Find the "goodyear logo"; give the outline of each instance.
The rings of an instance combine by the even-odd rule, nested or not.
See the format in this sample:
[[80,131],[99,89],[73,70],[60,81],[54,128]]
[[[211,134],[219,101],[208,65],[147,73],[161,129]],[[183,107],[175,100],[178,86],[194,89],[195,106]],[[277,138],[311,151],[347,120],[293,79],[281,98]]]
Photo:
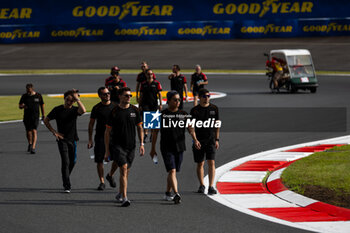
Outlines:
[[174,8],[172,5],[141,5],[139,1],[131,1],[119,6],[118,5],[112,6],[101,6],[97,7],[93,6],[89,6],[85,7],[81,6],[77,6],[73,9],[72,14],[75,17],[95,17],[93,16],[102,17],[116,17],[120,20],[124,19],[127,16],[172,16],[172,12]]
[[32,10],[31,8],[11,8],[13,9],[7,8],[0,8],[0,19],[22,19],[31,18]]
[[219,34],[224,35],[229,35],[231,30],[231,28],[227,27],[215,27],[208,25],[207,26],[198,28],[179,28],[178,30],[178,34],[181,35],[199,35],[203,36],[208,35],[215,35]]
[[74,30],[55,30],[51,31],[51,36],[54,37],[75,37],[73,38],[82,37],[99,36],[103,36],[104,32],[104,30],[102,29],[88,29],[84,27],[81,27]]
[[243,27],[241,28],[241,32],[245,34],[260,34],[277,33],[287,33],[292,32],[293,28],[292,26],[280,26],[272,24],[269,24],[265,26],[255,26]]
[[143,26],[143,27],[131,29],[116,29],[113,33],[117,36],[130,36],[130,35],[139,37],[143,35],[147,36],[151,36],[155,35],[159,36],[160,35],[166,35],[167,31],[167,29],[165,28],[150,28],[147,26]]
[[349,32],[350,30],[350,25],[333,23],[329,23],[328,25],[308,25],[303,27],[303,31],[306,32],[323,32],[327,33],[332,32]]
[[13,40],[17,39],[34,38],[39,38],[40,36],[40,31],[24,31],[21,29],[17,29],[12,32],[1,32],[0,34],[0,38],[3,39],[9,39]]
[[227,4],[219,3],[215,4],[213,8],[213,14],[225,14],[229,15],[238,14],[249,14],[254,15],[258,14],[260,18],[261,17],[268,13],[276,14],[278,13],[282,14],[291,13],[308,13],[312,12],[312,9],[314,5],[313,2],[281,2],[278,0],[267,0],[261,3],[245,3],[237,4],[231,3]]

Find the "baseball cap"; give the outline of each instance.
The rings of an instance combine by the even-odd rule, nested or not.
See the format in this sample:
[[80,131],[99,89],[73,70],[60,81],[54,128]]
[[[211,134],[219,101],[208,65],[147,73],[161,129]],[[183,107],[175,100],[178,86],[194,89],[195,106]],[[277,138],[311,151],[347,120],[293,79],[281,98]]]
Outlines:
[[115,72],[119,72],[120,71],[119,67],[115,66],[111,68],[111,73]]

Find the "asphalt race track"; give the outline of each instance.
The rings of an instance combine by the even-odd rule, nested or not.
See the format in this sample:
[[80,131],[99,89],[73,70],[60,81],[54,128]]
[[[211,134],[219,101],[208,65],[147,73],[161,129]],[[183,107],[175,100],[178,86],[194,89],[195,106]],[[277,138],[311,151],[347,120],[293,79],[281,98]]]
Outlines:
[[[39,126],[37,154],[32,155],[25,153],[26,143],[23,123],[0,124],[0,166],[2,178],[0,182],[0,204],[1,232],[141,232],[302,232],[301,230],[265,221],[233,210],[213,201],[205,196],[194,193],[198,187],[192,155],[190,148],[191,143],[190,136],[187,134],[187,149],[181,171],[178,175],[179,189],[183,199],[182,205],[176,205],[162,200],[166,182],[166,172],[161,159],[159,165],[154,165],[148,154],[150,150],[150,142],[146,146],[146,156],[136,157],[129,177],[128,196],[133,204],[128,208],[121,208],[113,202],[116,190],[108,187],[104,192],[97,191],[98,181],[95,164],[89,157],[86,147],[88,134],[87,130],[89,115],[84,115],[78,119],[78,132],[80,139],[78,146],[78,161],[72,175],[72,194],[62,194],[60,167],[60,158],[54,138],[44,126]],[[295,94],[271,94],[267,88],[268,83],[265,77],[260,75],[208,75],[209,81],[208,89],[227,93],[227,97],[211,101],[222,108],[249,107],[247,108],[282,107],[308,108],[315,107],[338,107],[349,108],[350,91],[349,93],[350,77],[326,76],[318,76],[320,87],[316,94],[302,92]],[[221,133],[220,142],[221,146],[217,154],[216,165],[220,166],[231,161],[257,152],[294,144],[345,135],[349,134],[349,125],[347,124],[342,132],[274,132],[274,130],[265,132],[234,132],[227,130]],[[106,75],[24,76],[0,76],[0,95],[18,95],[24,92],[26,83],[33,82],[36,90],[44,94],[53,93],[60,93],[72,87],[77,88],[82,92],[95,92],[97,88],[103,84]],[[135,75],[121,75],[130,87],[135,88]],[[169,83],[165,75],[157,75],[165,90],[169,89]],[[222,126],[228,129],[240,122],[224,121]],[[348,70],[345,62],[339,70]],[[284,120],[287,124],[293,120],[293,116]],[[350,122],[347,114],[346,121]],[[51,110],[46,108],[47,113]]]

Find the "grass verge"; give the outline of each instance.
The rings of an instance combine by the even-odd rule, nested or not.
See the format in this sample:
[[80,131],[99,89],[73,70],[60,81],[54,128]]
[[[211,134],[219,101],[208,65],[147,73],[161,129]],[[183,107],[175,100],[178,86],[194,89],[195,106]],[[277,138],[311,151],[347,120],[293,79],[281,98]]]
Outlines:
[[[30,69],[24,70],[18,69],[20,70],[0,70],[0,74],[58,74],[109,74],[111,70],[107,69]],[[266,70],[243,70],[221,69],[205,69],[204,72],[207,73],[216,73],[221,74],[219,73],[239,74],[244,73],[248,74],[253,73],[258,73],[265,74]],[[317,75],[350,75],[350,71],[316,71]],[[136,74],[141,71],[138,69],[122,69],[122,74]],[[170,74],[172,69],[155,69],[153,70],[156,74],[159,73],[165,73]],[[195,71],[192,69],[182,69],[181,72],[186,73],[192,73]]]
[[[0,104],[0,121],[2,121],[19,120],[23,118],[23,110],[22,110],[18,108],[18,104],[20,99],[20,96],[0,96],[0,102],[4,104]],[[64,102],[63,98],[56,98],[48,97],[47,95],[43,95],[43,97],[45,105],[45,112],[46,116],[55,106],[65,103]],[[81,97],[81,100],[86,108],[87,112],[91,112],[93,106],[101,100],[97,97]],[[133,97],[131,101],[132,105],[136,103],[136,99]]]
[[291,190],[302,195],[327,203],[347,208],[350,208],[350,145],[339,147],[335,147],[329,150],[322,152],[318,152],[300,160],[290,165],[282,174],[282,180],[285,186]]

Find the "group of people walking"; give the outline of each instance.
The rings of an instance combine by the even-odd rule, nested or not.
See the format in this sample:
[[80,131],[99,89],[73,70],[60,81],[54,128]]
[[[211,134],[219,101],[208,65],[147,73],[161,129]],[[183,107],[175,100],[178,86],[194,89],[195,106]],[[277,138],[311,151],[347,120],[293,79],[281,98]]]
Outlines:
[[[137,150],[142,157],[145,153],[145,145],[148,133],[150,135],[151,147],[150,154],[152,158],[157,155],[156,148],[158,134],[160,131],[160,149],[168,176],[164,199],[179,204],[181,202],[176,175],[180,170],[184,152],[186,148],[185,137],[185,130],[188,129],[193,141],[192,147],[194,160],[197,164],[197,174],[199,182],[198,193],[204,193],[206,188],[204,184],[204,161],[208,160],[209,172],[209,181],[208,194],[216,194],[217,192],[213,186],[215,175],[215,157],[216,151],[219,147],[219,127],[204,128],[191,125],[184,127],[162,127],[158,129],[152,129],[150,132],[143,130],[143,111],[161,111],[162,118],[170,117],[172,121],[179,121],[189,118],[201,121],[212,119],[219,122],[219,112],[217,106],[210,103],[210,94],[208,90],[203,88],[208,82],[199,65],[195,66],[196,72],[192,75],[191,84],[191,89],[195,97],[199,98],[189,114],[182,110],[183,106],[183,92],[187,101],[188,94],[186,77],[181,74],[179,65],[173,65],[173,73],[168,77],[171,83],[171,90],[167,94],[167,108],[163,109],[161,92],[162,87],[152,70],[148,66],[146,62],[142,62],[141,66],[142,72],[137,76],[136,97],[139,107],[134,106],[130,103],[132,95],[131,90],[121,78],[119,74],[120,70],[117,66],[111,69],[111,76],[105,80],[105,86],[98,89],[98,95],[101,101],[95,105],[92,109],[88,126],[88,148],[94,148],[95,160],[100,183],[97,190],[105,190],[105,178],[112,188],[116,188],[115,174],[119,167],[119,191],[116,196],[117,201],[125,208],[131,204],[127,196],[128,176]],[[77,118],[86,112],[85,106],[80,99],[79,92],[75,89],[64,92],[64,104],[56,107],[45,117],[44,112],[44,103],[40,94],[33,92],[33,86],[31,91],[27,86],[27,93],[22,96],[19,107],[25,109],[24,122],[26,128],[28,141],[28,150],[35,153],[36,133],[37,122],[28,123],[28,109],[41,107],[45,125],[52,133],[56,139],[61,157],[61,169],[64,192],[71,193],[70,175],[77,160],[77,141],[79,140],[77,132]],[[110,170],[104,178],[104,161],[113,161]],[[53,128],[50,121],[56,119],[57,129]],[[39,111],[34,111],[36,115],[32,117],[39,120]],[[27,101],[29,95],[35,100]],[[35,102],[35,107],[30,107],[31,102]],[[95,127],[96,128],[94,138],[93,133]],[[135,137],[137,132],[138,142]],[[72,105],[77,102],[77,106]]]

